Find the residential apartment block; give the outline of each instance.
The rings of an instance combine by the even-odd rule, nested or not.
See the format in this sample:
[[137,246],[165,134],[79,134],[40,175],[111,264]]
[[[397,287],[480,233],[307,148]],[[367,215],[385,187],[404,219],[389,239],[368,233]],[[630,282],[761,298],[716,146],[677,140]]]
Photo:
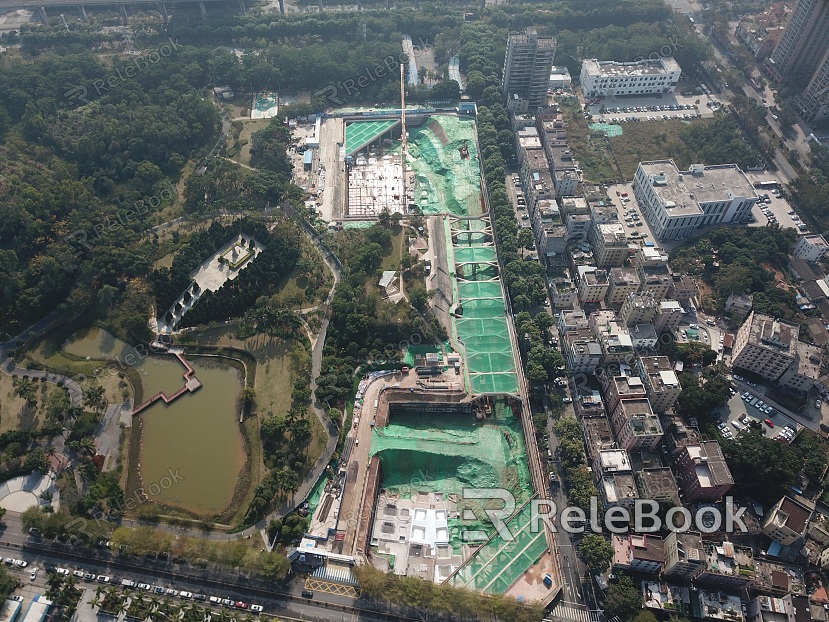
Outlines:
[[795,257],[806,261],[815,262],[819,261],[829,250],[829,244],[821,234],[802,235],[793,246],[792,253]]
[[597,303],[603,301],[609,288],[609,282],[607,272],[594,266],[579,266],[578,271],[578,289],[579,299],[584,303],[588,303],[592,302]]
[[634,372],[638,374],[645,388],[653,410],[657,414],[665,413],[677,400],[681,392],[681,386],[677,375],[669,359],[665,356],[639,356],[634,363]]
[[657,312],[653,320],[654,327],[659,334],[666,332],[673,332],[678,329],[684,312],[679,302],[675,300],[661,300],[658,304]]
[[509,106],[517,113],[524,113],[546,104],[549,78],[554,61],[556,49],[556,40],[551,37],[540,37],[535,28],[528,28],[522,33],[511,33],[508,37],[502,80],[503,93]]
[[734,485],[734,481],[719,445],[718,441],[703,441],[697,444],[684,446],[679,452],[676,459],[676,468],[681,480],[681,487],[685,493],[685,502],[713,502],[718,500],[726,494]]
[[612,267],[609,271],[609,286],[606,298],[607,305],[621,305],[628,299],[630,294],[636,293],[640,290],[641,284],[638,270],[631,267]]
[[622,305],[619,314],[621,320],[628,326],[643,323],[653,322],[658,308],[657,302],[652,293],[647,292],[642,292],[630,293]]
[[732,365],[755,373],[771,381],[777,380],[789,367],[796,358],[799,326],[752,311],[737,332],[732,351]]
[[636,246],[628,243],[624,227],[621,223],[605,224],[598,224],[594,223],[589,235],[598,268],[622,267],[630,255],[635,252]]
[[799,541],[805,534],[814,508],[801,501],[796,500],[784,495],[766,515],[762,527],[763,533],[783,546],[790,546]]
[[648,401],[645,397],[636,399],[622,399],[611,413],[611,424],[614,428],[619,446],[629,452],[644,449],[654,449],[659,443],[664,433],[658,416],[654,414]]

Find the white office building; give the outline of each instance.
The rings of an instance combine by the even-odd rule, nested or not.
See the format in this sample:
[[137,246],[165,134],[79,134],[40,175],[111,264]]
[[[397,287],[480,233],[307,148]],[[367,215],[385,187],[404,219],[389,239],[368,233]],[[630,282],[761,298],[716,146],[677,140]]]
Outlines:
[[744,224],[750,220],[752,208],[757,200],[753,186],[742,170],[735,164],[708,166],[700,164],[692,165],[688,171],[680,171],[672,160],[640,162],[635,176],[633,187],[635,197],[656,238],[660,240],[683,239],[693,234],[697,228],[724,223]]
[[659,94],[673,92],[681,76],[681,68],[673,57],[661,57],[654,59],[621,63],[613,61],[599,61],[595,59],[583,59],[580,77],[581,85],[585,96],[594,97]]

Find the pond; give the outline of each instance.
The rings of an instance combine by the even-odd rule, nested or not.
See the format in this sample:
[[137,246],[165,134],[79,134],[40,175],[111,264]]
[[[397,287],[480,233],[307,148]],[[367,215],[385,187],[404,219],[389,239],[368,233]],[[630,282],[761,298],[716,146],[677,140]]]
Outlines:
[[132,366],[140,373],[143,392],[142,401],[161,391],[169,395],[174,393],[184,385],[183,374],[186,370],[173,356],[149,356],[149,349],[144,344],[134,347],[114,336],[106,330],[96,327],[76,331],[63,345],[62,349],[67,353],[75,356],[97,360],[115,361],[120,367]]
[[227,507],[232,500],[239,474],[245,463],[244,445],[238,422],[238,400],[242,387],[241,377],[236,369],[211,360],[197,358],[189,359],[203,387],[193,393],[186,393],[169,405],[159,401],[141,414],[142,436],[140,451],[140,472],[144,491],[151,500],[185,509],[203,515],[217,514]]

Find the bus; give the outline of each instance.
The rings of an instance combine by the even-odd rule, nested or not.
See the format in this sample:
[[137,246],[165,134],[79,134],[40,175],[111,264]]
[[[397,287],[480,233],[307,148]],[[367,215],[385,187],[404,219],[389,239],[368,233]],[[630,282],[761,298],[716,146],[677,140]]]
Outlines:
[[779,181],[760,181],[753,184],[756,189],[772,189],[777,188],[779,189],[781,185]]

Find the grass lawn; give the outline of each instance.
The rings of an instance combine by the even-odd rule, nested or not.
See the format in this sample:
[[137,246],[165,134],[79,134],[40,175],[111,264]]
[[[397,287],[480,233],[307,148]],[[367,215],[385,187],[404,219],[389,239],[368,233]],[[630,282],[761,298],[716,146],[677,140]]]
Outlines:
[[239,154],[233,159],[243,164],[250,165],[250,149],[252,145],[251,138],[252,134],[264,128],[270,123],[270,119],[243,120],[243,126],[239,136],[240,142],[245,139],[249,142],[242,146]]
[[[18,367],[26,367],[28,363],[33,362],[52,371],[70,376],[83,375],[87,378],[86,384],[81,383],[82,387],[101,385],[105,388],[107,400],[112,403],[122,403],[127,396],[134,396],[133,381],[140,380],[140,376],[134,368],[126,367],[120,373],[102,373],[108,364],[105,359],[84,359],[64,353],[61,348],[64,342],[75,332],[87,326],[86,322],[82,324],[76,322],[56,329],[29,348],[17,362]],[[47,387],[55,386],[45,382]],[[78,322],[85,322],[82,317]]]
[[[36,428],[41,421],[37,408],[33,409],[27,406],[24,400],[14,395],[13,378],[4,374],[0,374],[0,433],[12,430]],[[39,401],[42,403],[49,390],[56,387],[47,383],[40,383],[38,394]]]
[[567,133],[568,144],[583,171],[584,178],[593,182],[618,179],[619,175],[613,164],[606,138],[600,133],[591,131],[582,115],[578,113],[578,109],[562,106],[562,112]]
[[400,232],[392,237],[392,247],[390,253],[383,258],[381,270],[385,271],[390,270],[400,270],[400,265],[404,240],[406,236],[406,232],[401,228]]
[[709,124],[714,120],[705,118],[691,122],[678,120],[632,123],[622,123],[623,135],[609,139],[614,154],[624,177],[631,180],[634,176],[639,162],[669,159],[674,159],[680,170],[686,170],[692,164],[697,163],[698,159],[695,155],[680,138],[680,134],[691,124]]

